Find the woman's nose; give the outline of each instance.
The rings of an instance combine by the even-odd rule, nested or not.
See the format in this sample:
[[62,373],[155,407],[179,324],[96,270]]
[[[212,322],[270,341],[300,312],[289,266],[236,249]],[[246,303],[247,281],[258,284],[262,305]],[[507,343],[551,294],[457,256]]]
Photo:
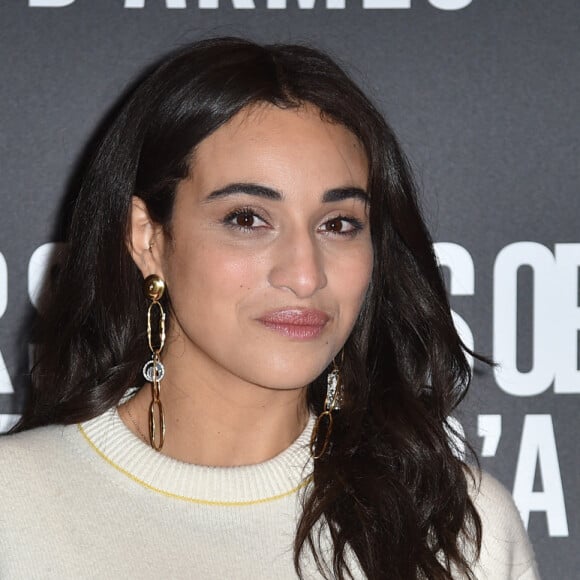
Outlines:
[[272,257],[272,263],[269,275],[269,282],[273,287],[290,290],[298,298],[308,298],[314,294],[320,289],[326,286],[327,282],[323,253],[314,235],[308,232],[296,232],[290,236],[282,236],[278,241]]

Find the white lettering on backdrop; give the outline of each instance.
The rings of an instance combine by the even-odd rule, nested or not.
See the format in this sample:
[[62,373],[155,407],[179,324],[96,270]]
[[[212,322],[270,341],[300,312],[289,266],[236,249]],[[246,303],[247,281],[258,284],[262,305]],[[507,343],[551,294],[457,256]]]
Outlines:
[[[412,5],[412,0],[362,0],[362,9],[410,9]],[[441,10],[460,10],[470,5],[473,0],[427,0],[430,5]],[[45,8],[61,8],[73,5],[76,0],[28,0],[28,7]],[[256,9],[255,4],[253,0],[229,0],[235,9]],[[171,9],[184,9],[188,7],[187,0],[163,0],[166,8]],[[142,9],[146,7],[146,0],[124,0],[123,8],[130,9]],[[197,7],[201,9],[219,9],[219,0],[197,0]],[[267,0],[266,9],[286,9],[288,0]],[[326,9],[346,9],[346,0],[325,0]],[[314,9],[317,0],[295,0],[297,5],[301,9]],[[159,4],[162,0],[154,0]],[[155,3],[150,0],[149,4]]]
[[[530,512],[545,512],[549,536],[554,537],[568,537],[568,527],[562,482],[552,420],[551,416],[547,414],[543,415],[529,415],[525,417],[516,469],[513,491],[514,500],[521,514],[523,521],[527,528]],[[537,472],[543,485],[541,490],[534,490],[534,480]]]
[[[578,346],[580,323],[579,290],[580,244],[556,244],[554,254],[543,245],[533,242],[518,242],[505,247],[497,255],[494,268],[493,319],[494,361],[501,363],[495,370],[495,378],[499,387],[511,396],[531,396],[541,394],[554,384],[554,393],[580,393],[580,371],[578,367]],[[527,527],[531,512],[545,512],[549,537],[568,537],[568,527],[563,488],[553,424],[551,415],[526,415],[524,419],[512,495]],[[518,342],[517,323],[518,289],[517,273],[521,266],[531,267],[533,274],[533,369],[525,373],[517,370],[516,359]],[[475,294],[475,271],[473,259],[467,250],[458,244],[438,243],[434,247],[439,263],[449,269],[449,292],[455,296],[470,296]],[[482,438],[481,457],[492,457],[496,455],[502,432],[502,415],[493,414],[477,416],[477,433]],[[457,330],[467,346],[472,349],[473,342],[462,337],[473,336],[465,320],[453,311]],[[533,489],[536,473],[541,481],[541,490]]]
[[55,266],[61,262],[66,245],[63,243],[47,243],[38,247],[33,253],[29,261],[28,270],[28,295],[30,301],[37,311],[41,311],[41,297],[42,291],[49,281],[47,278]]
[[[580,393],[580,371],[578,367],[578,336],[580,328],[580,308],[578,304],[578,275],[580,264],[580,244],[556,244],[554,254],[541,244],[533,242],[518,242],[507,246],[498,253],[494,268],[493,358],[498,365],[495,370],[496,382],[505,392],[514,396],[532,396],[542,394],[553,384],[555,393]],[[517,330],[517,298],[518,286],[517,275],[520,267],[529,266],[533,275],[533,367],[525,372],[518,370],[516,363],[518,341]]]
[[[0,319],[5,314],[8,302],[8,273],[7,264],[3,254],[0,252]],[[1,352],[0,353],[0,394],[11,394],[14,392],[11,380]]]
[[30,8],[31,7],[45,7],[56,8],[65,7],[73,4],[76,0],[29,0],[28,4]]

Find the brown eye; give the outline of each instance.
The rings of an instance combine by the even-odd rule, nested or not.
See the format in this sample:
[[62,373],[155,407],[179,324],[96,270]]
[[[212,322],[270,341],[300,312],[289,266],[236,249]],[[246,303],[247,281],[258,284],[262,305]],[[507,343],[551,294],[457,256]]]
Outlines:
[[319,229],[320,233],[331,234],[343,237],[352,236],[356,236],[357,233],[363,230],[364,224],[358,219],[354,217],[348,217],[339,215],[322,223]]
[[253,226],[255,222],[255,218],[252,214],[244,213],[238,215],[235,220],[237,225],[244,228],[249,228]]
[[233,211],[223,219],[223,223],[227,226],[235,229],[238,231],[248,233],[269,228],[268,222],[264,219],[260,217],[260,215],[250,208],[241,208]]
[[339,232],[343,231],[344,227],[344,220],[341,218],[336,218],[326,222],[325,227],[326,225],[326,231],[333,232]]

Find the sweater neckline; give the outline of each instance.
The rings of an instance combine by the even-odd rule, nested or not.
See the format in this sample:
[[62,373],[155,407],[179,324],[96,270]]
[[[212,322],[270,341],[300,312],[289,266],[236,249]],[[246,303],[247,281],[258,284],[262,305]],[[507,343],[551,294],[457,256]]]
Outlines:
[[119,416],[117,409],[113,408],[98,417],[77,425],[78,429],[93,451],[105,461],[135,483],[156,493],[176,499],[205,505],[236,506],[270,502],[296,493],[310,482],[313,464],[310,454],[309,445],[315,419],[311,415],[304,430],[290,446],[275,457],[259,464],[231,467],[214,467],[191,464],[179,461],[155,451],[130,431]]

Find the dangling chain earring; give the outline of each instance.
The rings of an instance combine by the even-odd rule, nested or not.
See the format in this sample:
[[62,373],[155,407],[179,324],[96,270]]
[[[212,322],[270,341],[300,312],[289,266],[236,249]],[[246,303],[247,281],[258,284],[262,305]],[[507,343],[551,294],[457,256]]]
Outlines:
[[[342,393],[343,389],[341,371],[333,360],[333,370],[327,375],[327,392],[323,410],[316,420],[313,430],[310,443],[311,455],[316,461],[324,455],[329,445],[333,424],[333,412],[340,409],[342,401]],[[325,417],[328,422],[323,444],[318,454],[315,449],[319,430],[321,423]],[[341,367],[344,360],[344,350],[341,356]]]
[[[165,420],[163,408],[160,398],[160,381],[164,378],[165,369],[160,360],[160,354],[164,346],[166,337],[165,330],[165,313],[160,302],[165,290],[165,282],[158,276],[153,274],[147,277],[144,282],[145,295],[151,301],[147,313],[147,331],[148,343],[152,358],[143,366],[143,375],[146,381],[151,382],[152,398],[149,408],[149,434],[150,444],[157,452],[162,449],[165,437]],[[158,308],[158,318],[157,341],[153,341],[152,316],[154,308]]]

